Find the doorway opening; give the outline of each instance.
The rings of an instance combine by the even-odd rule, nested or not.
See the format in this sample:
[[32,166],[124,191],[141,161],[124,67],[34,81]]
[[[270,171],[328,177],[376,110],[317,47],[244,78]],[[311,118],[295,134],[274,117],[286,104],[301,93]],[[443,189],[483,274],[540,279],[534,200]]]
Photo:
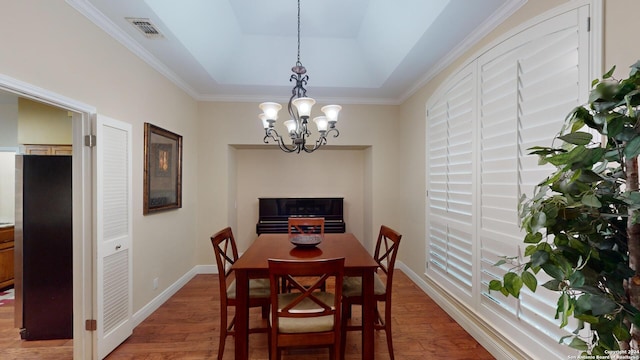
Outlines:
[[[68,112],[71,123],[72,168],[72,251],[73,295],[73,358],[90,359],[94,357],[93,340],[93,333],[85,330],[85,319],[92,319],[94,298],[93,284],[94,278],[93,268],[92,191],[92,161],[90,148],[84,146],[84,137],[91,133],[91,118],[95,116],[96,111],[92,107],[20,81],[5,77],[0,77],[0,93],[4,96],[12,96],[55,107]],[[1,150],[17,152],[21,150],[16,146],[0,146]],[[3,119],[2,126],[6,125]]]

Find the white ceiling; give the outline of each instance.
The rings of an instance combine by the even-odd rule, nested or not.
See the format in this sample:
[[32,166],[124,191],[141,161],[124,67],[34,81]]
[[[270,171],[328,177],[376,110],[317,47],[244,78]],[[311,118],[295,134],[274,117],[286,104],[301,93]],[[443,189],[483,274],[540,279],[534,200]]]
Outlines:
[[[527,0],[301,0],[301,61],[309,74],[308,95],[315,98],[344,103],[369,103],[396,104],[402,102],[440,70],[521,6]],[[66,0],[74,7],[198,100],[283,101],[290,95],[293,84],[288,81],[297,56],[297,1],[290,0]],[[126,17],[149,19],[163,37],[148,39]]]

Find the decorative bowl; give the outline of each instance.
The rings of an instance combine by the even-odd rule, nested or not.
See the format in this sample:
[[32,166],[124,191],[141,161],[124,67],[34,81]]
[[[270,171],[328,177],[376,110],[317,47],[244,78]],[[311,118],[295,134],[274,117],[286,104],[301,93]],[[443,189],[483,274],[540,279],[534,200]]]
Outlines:
[[322,235],[312,234],[299,234],[291,236],[290,241],[293,244],[298,247],[314,247],[321,243],[322,239]]

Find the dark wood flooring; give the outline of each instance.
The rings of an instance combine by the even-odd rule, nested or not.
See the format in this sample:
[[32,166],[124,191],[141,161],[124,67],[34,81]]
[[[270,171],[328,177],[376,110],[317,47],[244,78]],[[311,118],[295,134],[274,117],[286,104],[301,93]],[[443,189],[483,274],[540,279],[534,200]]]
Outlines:
[[[197,275],[156,311],[135,328],[132,335],[105,359],[109,360],[132,359],[146,360],[175,359],[215,359],[217,355],[219,318],[218,275]],[[447,359],[495,359],[483,348],[404,274],[396,269],[393,299],[393,333],[395,358],[401,360]],[[30,359],[59,360],[72,359],[73,345],[72,340],[32,341],[22,341],[13,325],[13,306],[0,306],[0,359]],[[250,360],[268,359],[266,334],[251,334],[250,339]],[[327,350],[295,350],[284,354],[283,359],[290,360],[298,359],[311,360],[328,358]],[[347,340],[346,360],[360,359],[360,332],[349,332]],[[384,332],[376,332],[375,347],[376,359],[389,359]],[[233,359],[234,342],[230,336],[226,342],[224,359]],[[251,313],[252,327],[263,321],[258,308]],[[353,321],[360,321],[359,307],[354,307]]]

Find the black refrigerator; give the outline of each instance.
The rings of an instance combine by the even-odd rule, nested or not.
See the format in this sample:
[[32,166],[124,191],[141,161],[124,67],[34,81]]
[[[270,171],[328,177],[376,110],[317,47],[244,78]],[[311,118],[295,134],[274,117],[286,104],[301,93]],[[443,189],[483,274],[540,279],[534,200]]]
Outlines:
[[71,339],[73,335],[72,227],[72,164],[70,156],[16,155],[16,208],[15,233],[15,324],[20,330],[21,338],[26,340]]

